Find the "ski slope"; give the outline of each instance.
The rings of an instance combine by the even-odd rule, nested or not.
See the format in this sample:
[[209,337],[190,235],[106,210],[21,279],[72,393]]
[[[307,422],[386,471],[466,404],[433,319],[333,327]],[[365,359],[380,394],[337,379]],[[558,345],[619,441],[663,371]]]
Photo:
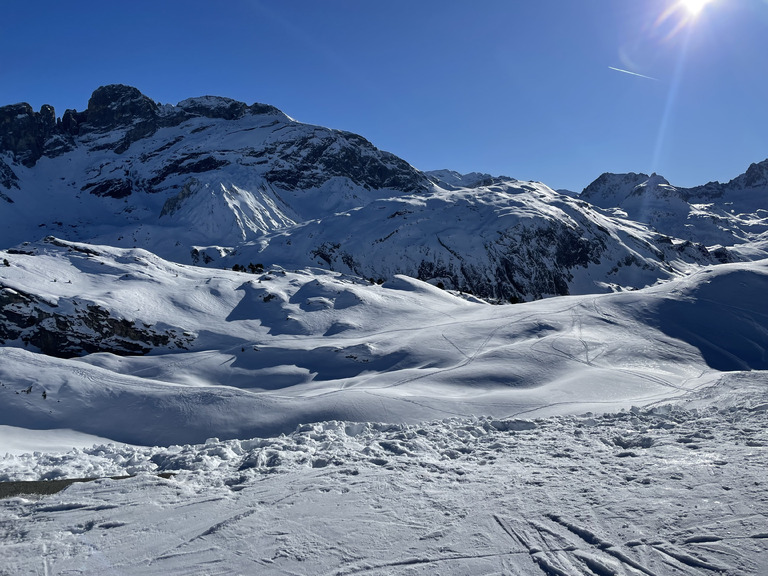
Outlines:
[[[54,359],[23,343],[37,324],[0,350],[1,418],[5,425],[45,429],[69,429],[132,444],[161,445],[202,442],[208,437],[237,438],[288,433],[300,423],[329,420],[411,422],[447,417],[544,415],[647,405],[711,383],[724,370],[764,369],[768,339],[763,320],[768,313],[763,295],[768,285],[768,262],[713,266],[685,279],[634,292],[557,298],[513,306],[492,306],[401,275],[381,285],[323,270],[288,271],[277,269],[258,274],[208,270],[167,262],[145,251],[95,247],[52,241],[27,246],[29,254],[8,254],[12,264],[4,270],[4,289],[37,302],[6,305],[6,316],[56,313],[55,322],[65,325],[64,335],[75,339],[84,352]],[[95,306],[109,311],[118,327],[128,325],[150,344],[166,333],[174,336],[145,355],[117,355],[108,352],[84,353],[106,340],[87,323]]]
[[[71,486],[52,496],[17,495],[0,501],[0,572],[10,574],[70,574],[75,573],[172,574],[518,574],[638,575],[763,574],[768,568],[766,465],[768,385],[759,372],[730,373],[714,385],[679,398],[676,403],[599,415],[559,416],[537,419],[450,418],[423,424],[323,423],[301,426],[291,434],[270,439],[210,440],[198,445],[147,448],[104,445],[63,454],[5,457],[5,478],[28,479],[91,476],[103,479]],[[133,474],[129,479],[111,480],[103,476]]]

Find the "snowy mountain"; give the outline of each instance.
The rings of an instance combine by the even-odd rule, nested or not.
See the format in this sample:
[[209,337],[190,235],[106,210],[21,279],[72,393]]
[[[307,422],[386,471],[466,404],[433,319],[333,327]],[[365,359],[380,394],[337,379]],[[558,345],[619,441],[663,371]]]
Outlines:
[[579,294],[641,287],[676,277],[695,266],[741,259],[724,248],[734,242],[720,242],[719,250],[708,250],[708,240],[659,232],[612,211],[600,210],[568,194],[555,192],[542,184],[480,174],[462,175],[445,170],[423,174],[393,155],[378,150],[361,136],[296,122],[269,105],[246,104],[219,97],[192,98],[173,106],[157,104],[133,88],[117,85],[96,89],[85,112],[68,111],[56,122],[49,106],[37,113],[24,104],[0,108],[0,125],[8,127],[0,144],[4,209],[0,216],[0,246],[9,247],[49,235],[68,240],[130,248],[137,247],[178,262],[220,267],[254,264],[299,268],[317,266],[379,280],[401,273],[498,302],[525,301],[552,295]]
[[299,123],[273,107],[208,96],[165,106],[124,85],[96,89],[83,112],[16,105],[0,108],[0,451],[0,514],[0,574],[68,573],[175,574],[465,574],[622,575],[764,574],[768,569],[765,475],[768,420],[768,258],[768,160],[726,183],[679,189],[658,175],[604,174],[579,195],[504,176],[418,170],[355,134]]
[[6,206],[3,215],[2,245],[6,246],[52,233],[72,239],[104,238],[119,246],[139,246],[189,259],[191,244],[218,242],[233,245],[273,229],[365,204],[385,191],[396,194],[426,189],[428,179],[402,160],[378,150],[360,136],[298,123],[268,105],[247,105],[224,98],[205,97],[186,100],[175,106],[159,106],[132,87],[106,86],[95,91],[84,113],[67,112],[53,129],[42,113],[35,113],[25,104],[0,109],[0,125],[10,125],[9,137],[0,142],[0,151],[6,152],[3,164]]
[[768,231],[768,159],[758,164],[752,164],[745,173],[724,184],[716,182],[692,188],[680,188],[673,186],[661,176],[629,173],[622,175],[605,173],[587,187],[578,197],[604,209],[613,209],[614,213],[649,225],[658,232],[673,237],[702,243],[708,246],[717,245],[724,246],[741,245],[761,240]]

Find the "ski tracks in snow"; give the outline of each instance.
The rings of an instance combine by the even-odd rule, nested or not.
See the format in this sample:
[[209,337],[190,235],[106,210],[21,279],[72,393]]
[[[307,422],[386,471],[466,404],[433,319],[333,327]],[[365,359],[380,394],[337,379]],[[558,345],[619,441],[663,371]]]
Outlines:
[[[40,500],[22,499],[0,500],[0,574],[48,573],[195,574],[227,573],[360,575],[431,574],[509,574],[519,576],[638,576],[763,575],[768,569],[767,494],[765,480],[768,416],[765,385],[755,376],[744,375],[714,390],[729,397],[730,408],[685,410],[669,407],[588,417],[553,417],[532,422],[455,418],[427,425],[403,426],[335,423],[308,426],[287,437],[264,440],[212,442],[196,447],[137,449],[113,447],[113,451],[125,450],[134,467],[144,458],[178,474],[168,481],[147,475],[125,480],[106,480],[77,485]],[[50,470],[61,468],[53,459]]]

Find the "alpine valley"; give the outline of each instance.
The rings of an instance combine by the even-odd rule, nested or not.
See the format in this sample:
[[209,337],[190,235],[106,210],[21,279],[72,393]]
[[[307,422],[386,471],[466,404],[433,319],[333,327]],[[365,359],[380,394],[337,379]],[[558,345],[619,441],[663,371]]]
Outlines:
[[128,85],[98,87],[82,112],[17,104],[0,107],[0,454],[0,574],[399,574],[670,575],[768,573],[768,456],[768,159],[726,182],[681,189],[657,174],[603,174],[579,194],[504,176],[420,170],[355,134],[297,122],[272,106],[207,96],[161,105]]

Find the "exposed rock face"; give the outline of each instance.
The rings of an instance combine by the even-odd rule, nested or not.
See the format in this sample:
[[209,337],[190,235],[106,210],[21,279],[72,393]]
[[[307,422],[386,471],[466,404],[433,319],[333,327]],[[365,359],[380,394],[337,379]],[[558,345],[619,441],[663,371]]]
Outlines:
[[247,114],[281,114],[279,110],[272,106],[257,103],[249,106],[244,103],[229,98],[214,96],[205,96],[183,100],[175,107],[179,109],[175,115],[192,116],[198,116],[215,119],[234,120],[242,117]]
[[61,122],[59,126],[61,132],[68,135],[77,135],[80,130],[80,126],[85,123],[87,114],[86,112],[79,112],[68,108],[61,119]]
[[42,353],[63,358],[76,357],[95,352],[108,352],[116,354],[145,354],[156,348],[183,348],[190,343],[190,339],[175,330],[159,331],[141,323],[113,317],[109,311],[94,303],[72,299],[62,299],[56,304],[43,301],[39,297],[0,286],[0,344],[15,340],[39,348]]
[[106,131],[124,128],[129,128],[122,140],[115,148],[116,153],[124,153],[132,143],[155,133],[158,127],[158,105],[135,88],[122,85],[110,85],[98,88],[89,100],[85,125],[88,130],[99,131]]
[[157,105],[150,99],[142,94],[138,89],[122,85],[110,85],[101,87],[94,91],[89,101],[86,116],[89,128],[97,130],[107,130],[125,126],[132,126],[136,124],[156,121],[157,115]]
[[96,196],[105,197],[109,197],[117,199],[124,198],[130,196],[133,190],[133,182],[128,179],[109,179],[98,182],[87,184],[80,189],[86,191]]
[[[0,107],[0,152],[10,152],[15,161],[31,168],[44,155],[55,156],[72,149],[74,145],[72,137],[80,134],[87,126],[92,130],[108,130],[131,125],[131,136],[133,140],[152,133],[156,127],[156,105],[134,88],[118,85],[101,87],[93,93],[87,110],[81,113],[73,110],[67,110],[62,118],[57,121],[54,108],[49,105],[42,106],[40,112],[34,112],[29,104],[23,103]],[[5,180],[0,167],[0,183]]]
[[[12,188],[18,188],[18,178],[11,168],[1,157],[0,160],[0,186],[1,186],[9,190]],[[2,195],[0,192],[0,196],[10,202],[12,202],[9,197]]]
[[369,141],[355,134],[318,128],[295,139],[276,143],[256,152],[257,156],[279,159],[284,162],[272,162],[272,167],[265,175],[267,181],[287,190],[315,188],[334,176],[348,178],[355,184],[370,189],[394,189],[405,192],[413,192],[426,189],[429,180],[406,162],[392,154],[378,150]]
[[219,160],[212,156],[198,153],[194,153],[181,156],[165,164],[162,169],[149,180],[149,184],[153,186],[159,185],[169,177],[186,174],[201,173],[212,171],[229,164],[228,160]]
[[[0,152],[10,152],[16,161],[28,166],[33,166],[43,154],[46,140],[55,132],[57,124],[54,109],[48,105],[43,105],[39,113],[35,113],[30,105],[25,103],[0,107]],[[3,171],[0,166],[0,179],[3,179]]]

